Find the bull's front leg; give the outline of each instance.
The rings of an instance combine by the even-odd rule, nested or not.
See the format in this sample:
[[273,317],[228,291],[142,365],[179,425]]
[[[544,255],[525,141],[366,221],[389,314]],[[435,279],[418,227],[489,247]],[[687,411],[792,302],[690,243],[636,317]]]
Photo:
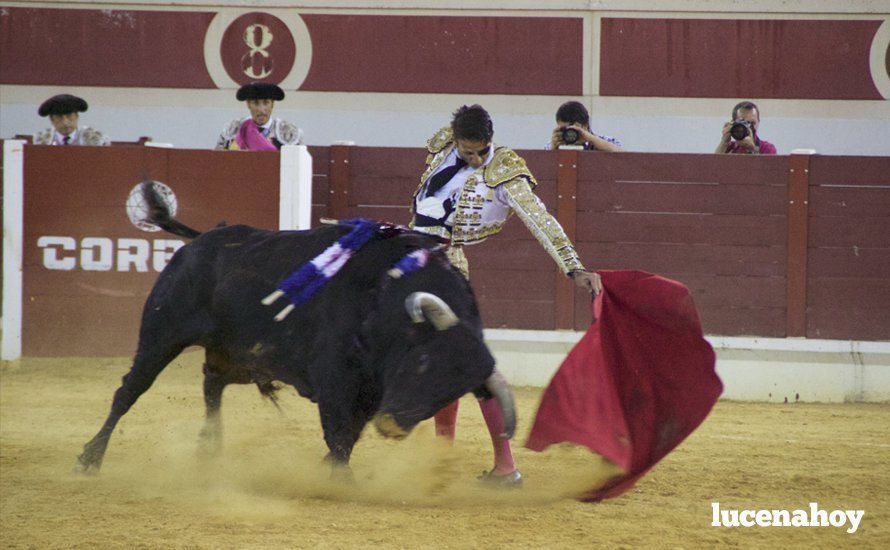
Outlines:
[[222,447],[222,437],[221,404],[223,391],[227,385],[234,383],[246,384],[251,381],[249,374],[245,371],[228,369],[226,364],[213,354],[208,351],[203,371],[204,375],[203,391],[206,411],[204,425],[199,433],[198,450],[199,456],[210,458],[220,454]]
[[319,410],[325,441],[329,450],[325,460],[332,465],[332,479],[339,479],[352,480],[352,474],[348,464],[353,449],[370,417],[361,405],[358,391],[346,391],[341,387],[333,396],[319,396]]
[[348,411],[341,407],[332,407],[327,411],[320,405],[321,418],[325,441],[328,447],[329,451],[324,460],[331,465],[331,479],[352,481],[352,474],[349,466],[349,462],[354,445],[358,440],[362,430],[368,419],[367,417],[354,411]]

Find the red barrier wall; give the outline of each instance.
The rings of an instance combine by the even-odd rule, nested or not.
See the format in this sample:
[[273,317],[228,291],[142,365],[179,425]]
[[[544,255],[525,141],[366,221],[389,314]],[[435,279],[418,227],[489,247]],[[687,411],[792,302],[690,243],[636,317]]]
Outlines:
[[[890,159],[871,157],[689,155],[632,153],[610,154],[534,151],[520,151],[539,181],[537,193],[571,236],[587,266],[598,269],[641,269],[677,279],[689,287],[698,305],[706,332],[713,334],[879,340],[890,338]],[[472,281],[487,327],[585,330],[590,321],[589,300],[560,275],[551,259],[515,217],[500,235],[467,249]],[[315,187],[318,211],[335,218],[363,216],[407,223],[411,196],[418,185],[425,155],[423,149],[331,147],[328,163],[316,163]],[[809,201],[794,201],[790,194],[792,181],[799,177],[810,190]],[[794,170],[794,164],[813,167]]]
[[[702,155],[520,151],[539,180],[538,194],[573,238],[587,266],[599,269],[642,269],[675,278],[689,286],[701,313],[704,329],[710,334],[873,340],[890,340],[890,158]],[[207,229],[222,220],[270,228],[278,227],[279,154],[122,147],[113,148],[25,146],[23,349],[24,356],[121,356],[134,352],[142,305],[157,276],[155,246],[162,261],[170,234],[142,232],[129,222],[123,205],[131,189],[142,180],[155,179],[172,186],[179,202],[178,218],[194,228]],[[513,218],[500,235],[467,249],[472,281],[487,327],[584,330],[589,322],[589,297],[569,283],[522,223]],[[310,147],[313,158],[313,225],[322,217],[370,217],[407,224],[411,197],[418,183],[425,156],[423,149],[336,147]],[[139,252],[139,245],[148,249],[143,273],[127,258]],[[60,243],[39,246],[41,237],[60,237],[73,245],[69,251]],[[57,266],[67,263],[71,269],[48,269],[47,258]],[[808,199],[794,199],[802,184]],[[104,254],[110,263],[96,270]]]
[[812,338],[871,340],[890,340],[890,158],[866,157],[814,157],[811,161],[809,185],[809,227],[806,293],[807,297],[806,336]]
[[[578,250],[595,267],[607,269],[639,269],[678,279],[691,288],[707,331],[718,334],[755,334],[765,336],[784,336],[785,312],[784,274],[785,262],[785,189],[787,157],[762,157],[702,155],[650,155],[633,153],[614,156],[580,154],[578,201]],[[591,317],[580,296],[576,302],[575,329],[586,327]]]
[[[278,227],[279,155],[266,153],[237,153],[133,147],[85,147],[71,148],[28,145],[25,150],[22,355],[27,356],[61,356],[130,355],[134,353],[142,305],[157,277],[154,255],[157,240],[179,239],[163,232],[144,232],[130,223],[124,206],[130,190],[143,180],[159,180],[173,188],[179,203],[178,217],[196,229],[205,230],[224,220],[274,229]],[[141,245],[150,247],[146,272],[139,272],[133,262],[125,262],[128,254],[139,254]],[[40,237],[61,237],[74,243],[75,250],[63,250],[60,245],[38,246]],[[72,269],[47,269],[44,254],[51,254],[59,263],[73,264]],[[108,269],[87,270],[85,264],[94,269],[106,259],[112,262]],[[144,245],[122,238],[148,242]]]

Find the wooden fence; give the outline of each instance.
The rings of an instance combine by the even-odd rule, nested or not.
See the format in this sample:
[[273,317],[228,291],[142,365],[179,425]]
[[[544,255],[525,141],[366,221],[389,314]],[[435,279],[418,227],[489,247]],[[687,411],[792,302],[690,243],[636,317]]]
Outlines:
[[[588,268],[598,269],[640,269],[677,279],[690,287],[708,334],[890,341],[890,157],[761,156],[520,151],[539,181],[537,193],[571,236]],[[22,353],[26,356],[91,355],[130,355],[134,350],[142,305],[157,275],[153,254],[167,254],[170,235],[142,233],[127,221],[124,205],[129,190],[140,181],[156,178],[172,186],[179,200],[179,218],[189,225],[205,230],[220,221],[278,228],[279,155],[137,147],[71,148],[25,145],[24,158]],[[590,320],[590,297],[567,281],[520,221],[514,216],[501,234],[468,248],[471,278],[487,328],[585,330]],[[421,148],[309,147],[313,158],[313,225],[322,217],[370,217],[404,224],[410,221],[408,207],[422,171],[425,153]],[[132,259],[146,245],[150,251],[148,270],[140,270]],[[75,263],[70,269],[47,268],[47,257]],[[116,264],[105,270],[98,257],[104,253]]]
[[[691,289],[706,331],[711,334],[868,340],[890,340],[890,157],[835,157],[814,155],[756,156],[629,153],[605,154],[570,151],[520,151],[540,183],[536,191],[573,240],[587,267],[598,269],[639,269],[678,279]],[[467,249],[473,283],[488,327],[584,330],[590,321],[589,300],[558,273],[554,264],[515,217],[500,235]],[[417,186],[425,154],[421,149],[334,146],[310,149],[315,160],[314,215],[338,218],[361,216],[408,223],[410,199]]]

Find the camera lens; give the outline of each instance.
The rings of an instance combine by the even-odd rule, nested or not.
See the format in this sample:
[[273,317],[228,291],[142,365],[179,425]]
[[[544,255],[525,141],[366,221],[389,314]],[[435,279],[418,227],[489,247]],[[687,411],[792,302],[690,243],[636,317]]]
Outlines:
[[745,122],[735,122],[731,127],[729,132],[733,139],[737,141],[743,140],[748,136],[749,130],[749,124]]
[[571,145],[576,143],[580,137],[579,131],[573,128],[564,128],[562,131],[562,139],[565,144]]

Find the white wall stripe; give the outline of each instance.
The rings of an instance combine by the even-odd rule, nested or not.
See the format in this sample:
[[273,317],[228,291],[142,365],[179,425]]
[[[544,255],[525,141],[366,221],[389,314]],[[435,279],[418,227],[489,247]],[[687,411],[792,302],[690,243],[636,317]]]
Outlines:
[[[890,354],[890,341],[859,341],[793,338],[742,337],[706,335],[705,337],[714,348],[721,349],[830,353],[867,353]],[[543,343],[563,343],[576,344],[585,333],[578,331],[546,331],[507,329],[485,329],[485,337],[488,341]]]
[[23,242],[23,182],[24,140],[5,140],[4,145],[3,170],[3,292],[2,315],[2,351],[0,357],[4,360],[15,360],[21,358],[22,344],[22,264]]

